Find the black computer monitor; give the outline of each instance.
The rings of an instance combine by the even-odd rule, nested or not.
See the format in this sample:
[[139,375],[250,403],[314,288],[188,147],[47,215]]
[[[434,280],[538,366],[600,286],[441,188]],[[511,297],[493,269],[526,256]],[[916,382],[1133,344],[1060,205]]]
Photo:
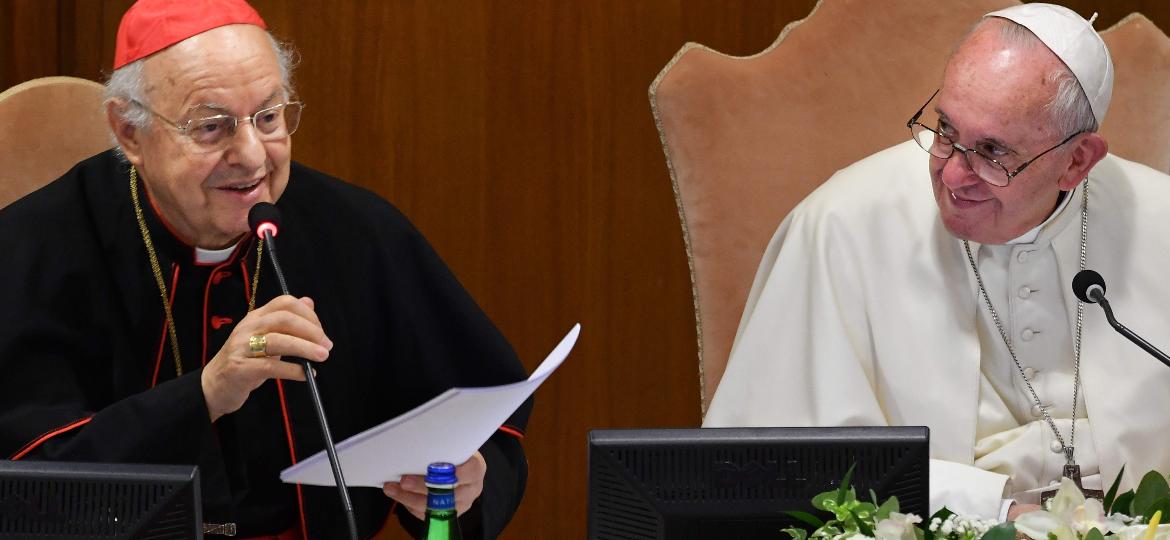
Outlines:
[[0,460],[0,538],[35,538],[39,540],[153,539],[203,539],[198,468],[194,466],[110,464]]
[[851,480],[859,499],[868,501],[871,488],[883,502],[887,496],[897,496],[902,511],[928,516],[929,460],[928,428],[922,427],[838,427],[834,428],[733,428],[592,430],[589,435],[589,463],[588,538],[593,539],[659,539],[686,540],[740,538],[784,539],[781,529],[801,525],[784,512],[791,510],[819,513],[810,506],[813,496],[838,486],[851,465],[857,464]]

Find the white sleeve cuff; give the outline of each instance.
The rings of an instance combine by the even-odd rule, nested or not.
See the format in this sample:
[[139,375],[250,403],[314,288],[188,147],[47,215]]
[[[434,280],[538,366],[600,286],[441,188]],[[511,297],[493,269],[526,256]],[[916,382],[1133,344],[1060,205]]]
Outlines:
[[999,513],[998,522],[1002,523],[1007,521],[1009,512],[1012,505],[1016,503],[1016,499],[1004,499]]
[[1004,489],[1009,476],[980,469],[976,467],[943,460],[930,459],[930,513],[932,514],[944,507],[958,514],[983,519],[999,519],[1011,504],[1003,499]]

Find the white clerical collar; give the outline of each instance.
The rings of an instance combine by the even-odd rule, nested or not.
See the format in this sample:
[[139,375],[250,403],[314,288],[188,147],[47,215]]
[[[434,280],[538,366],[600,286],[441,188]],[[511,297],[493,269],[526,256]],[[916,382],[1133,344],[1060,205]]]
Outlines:
[[216,264],[221,263],[230,258],[237,246],[234,245],[220,250],[209,250],[197,247],[194,248],[195,254],[195,260],[197,264]]
[[1072,198],[1072,192],[1063,192],[1061,200],[1057,207],[1044,222],[1020,236],[1010,241],[1006,242],[1007,245],[1034,243],[1037,238],[1044,227],[1052,221],[1068,206],[1069,202]]

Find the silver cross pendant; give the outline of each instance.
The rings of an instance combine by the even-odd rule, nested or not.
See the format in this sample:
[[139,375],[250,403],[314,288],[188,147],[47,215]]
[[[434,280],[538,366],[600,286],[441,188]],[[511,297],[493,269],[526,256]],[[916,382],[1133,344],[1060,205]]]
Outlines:
[[[1082,484],[1080,466],[1074,463],[1070,463],[1063,466],[1062,476],[1073,481],[1076,486],[1080,489],[1086,498],[1094,498],[1100,500],[1104,500],[1104,493],[1100,490],[1085,489]],[[1043,505],[1057,493],[1057,489],[1051,489],[1041,493],[1041,504]]]

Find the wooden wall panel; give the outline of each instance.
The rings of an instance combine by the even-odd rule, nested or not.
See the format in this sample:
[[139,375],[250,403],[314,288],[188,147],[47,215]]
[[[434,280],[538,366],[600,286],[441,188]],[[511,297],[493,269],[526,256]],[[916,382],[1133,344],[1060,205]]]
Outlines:
[[0,0],[0,90],[32,78],[58,74],[58,34],[57,29],[58,15],[57,4],[53,2],[38,2],[30,0]]
[[[296,81],[308,108],[296,141],[294,158],[374,190],[399,206],[418,226],[512,342],[530,370],[575,321],[583,324],[582,338],[574,354],[540,391],[526,442],[532,472],[527,497],[505,538],[579,538],[585,534],[585,435],[589,428],[695,426],[700,422],[697,362],[689,277],[673,195],[646,94],[650,81],[684,43],[693,40],[732,54],[752,54],[768,46],[787,22],[805,17],[816,1],[714,0],[530,0],[525,2],[254,0],[276,35],[294,43],[302,57]],[[37,76],[60,74],[99,79],[109,71],[117,22],[131,0],[0,0],[0,89]],[[1170,28],[1170,6],[1159,1],[1107,2],[1070,1],[1081,14],[1102,11],[1097,27],[1102,28],[1139,9],[1163,28]]]

